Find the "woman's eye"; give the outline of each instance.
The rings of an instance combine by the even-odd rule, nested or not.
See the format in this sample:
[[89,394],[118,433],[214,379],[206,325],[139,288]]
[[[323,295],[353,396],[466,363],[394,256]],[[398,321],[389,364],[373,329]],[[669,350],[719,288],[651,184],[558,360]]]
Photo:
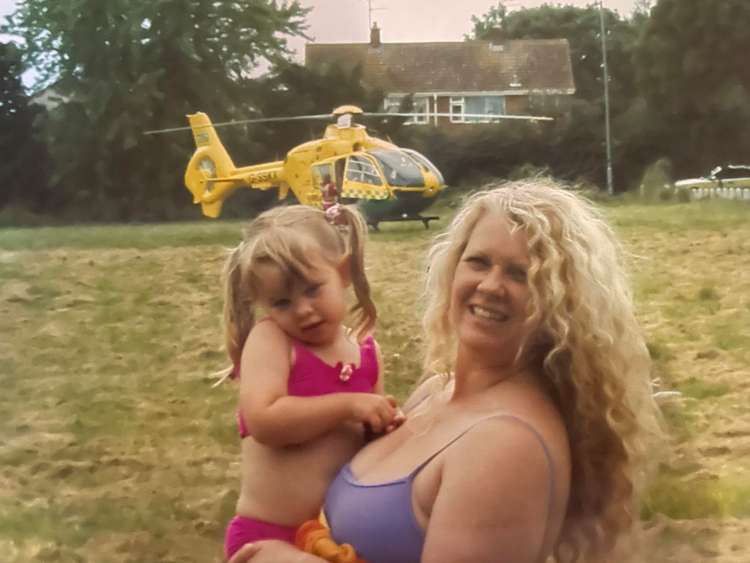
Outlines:
[[483,257],[479,256],[469,256],[463,260],[472,266],[477,268],[485,266],[487,264],[487,260]]
[[511,267],[508,272],[510,277],[515,281],[524,282],[527,280],[527,273],[525,269],[520,267]]

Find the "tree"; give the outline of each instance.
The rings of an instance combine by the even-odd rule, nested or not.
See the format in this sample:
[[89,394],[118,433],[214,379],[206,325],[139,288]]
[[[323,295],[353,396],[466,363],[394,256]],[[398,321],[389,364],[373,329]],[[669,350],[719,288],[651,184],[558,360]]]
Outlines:
[[[472,17],[473,27],[472,38],[481,39],[500,36],[506,39],[567,39],[570,46],[571,63],[576,89],[575,102],[572,107],[569,120],[558,125],[554,137],[563,145],[550,147],[545,153],[554,172],[570,177],[582,177],[602,184],[605,175],[603,114],[602,55],[599,7],[592,5],[584,8],[546,4],[541,7],[508,11],[501,1],[480,18]],[[617,123],[618,117],[628,114],[637,98],[632,57],[645,16],[641,15],[630,20],[623,19],[615,12],[605,9],[604,16],[607,33],[607,47],[612,123]],[[615,169],[625,172],[614,177],[621,187],[629,184],[637,174],[632,163],[627,161],[625,155],[635,154],[629,147],[630,139],[620,135],[622,130],[613,127],[613,140]]]
[[660,0],[652,10],[636,53],[638,86],[655,112],[660,116],[669,135],[662,149],[673,157],[676,171],[688,174],[702,172],[714,165],[733,160],[747,160],[750,148],[750,71],[744,59],[750,50],[750,4],[745,0]]
[[507,16],[507,9],[501,1],[495,6],[491,7],[488,11],[480,17],[473,15],[471,17],[473,28],[471,33],[464,38],[467,40],[475,39],[482,40],[487,39],[499,30],[503,30],[506,16]]
[[45,200],[46,176],[46,153],[43,145],[34,138],[33,123],[36,112],[31,107],[21,80],[23,69],[20,50],[12,43],[0,43],[0,152],[3,156],[0,166],[0,208],[10,204],[39,211],[51,202]]
[[[480,18],[472,17],[474,26],[471,38],[483,39],[500,29],[505,39],[567,39],[570,45],[571,60],[577,97],[596,102],[602,97],[601,69],[602,58],[599,8],[593,5],[584,8],[546,4],[537,8],[522,9],[508,12],[501,2]],[[630,57],[638,33],[628,20],[621,19],[617,13],[604,9],[608,46],[608,58],[612,87],[623,89],[626,98],[631,92],[627,90],[632,83],[632,68]]]
[[185,124],[185,115],[202,109],[218,120],[245,117],[253,106],[251,74],[264,59],[274,63],[288,55],[284,35],[303,35],[305,10],[295,1],[281,5],[271,0],[250,0],[227,2],[202,0],[24,0],[10,18],[6,31],[24,39],[26,60],[68,100],[49,114],[44,131],[56,167],[53,181],[73,205],[83,210],[83,214],[101,219],[147,219],[174,215],[190,204],[182,186],[182,171],[193,147],[189,132],[168,136],[143,136],[144,131]]

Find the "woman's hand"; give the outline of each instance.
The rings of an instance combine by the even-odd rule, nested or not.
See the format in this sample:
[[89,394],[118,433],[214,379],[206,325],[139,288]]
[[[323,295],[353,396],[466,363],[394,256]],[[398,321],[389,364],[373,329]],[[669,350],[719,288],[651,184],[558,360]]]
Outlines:
[[250,561],[253,563],[319,563],[325,560],[301,551],[289,543],[277,540],[264,540],[247,544],[235,553],[228,563],[246,563]]

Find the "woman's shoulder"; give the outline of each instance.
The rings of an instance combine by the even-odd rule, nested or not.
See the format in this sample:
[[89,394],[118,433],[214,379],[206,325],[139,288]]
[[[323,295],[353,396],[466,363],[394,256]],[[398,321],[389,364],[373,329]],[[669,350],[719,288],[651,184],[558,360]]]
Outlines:
[[[450,529],[452,542],[462,544],[463,548],[437,541],[429,542],[425,549],[451,556],[451,549],[463,555],[471,554],[475,560],[487,560],[488,554],[513,549],[519,560],[530,561],[548,548],[543,547],[552,525],[556,530],[564,510],[568,487],[556,466],[556,460],[548,454],[549,448],[548,438],[518,416],[499,414],[482,418],[451,447],[447,449],[440,471],[440,489],[441,503],[432,507],[429,526],[439,532]],[[487,526],[469,527],[465,524],[468,514],[474,522],[485,522]],[[442,534],[433,532],[432,538],[440,538]],[[460,519],[453,514],[462,514]]]
[[570,457],[565,430],[554,423],[549,423],[539,417],[503,411],[484,415],[477,420],[453,447],[449,448],[444,463],[444,470],[462,470],[476,482],[492,481],[487,491],[505,496],[511,488],[514,495],[521,492],[518,488],[523,489],[522,496],[548,499],[554,496],[561,504],[568,497],[570,474]]
[[421,404],[423,404],[430,398],[434,397],[449,388],[450,382],[450,378],[448,374],[434,374],[424,378],[411,393],[402,408],[406,414]]
[[567,439],[564,427],[546,417],[527,412],[522,413],[506,410],[489,412],[479,416],[467,433],[466,439],[461,441],[470,448],[483,444],[492,444],[492,447],[482,449],[478,454],[485,452],[491,457],[498,456],[502,458],[517,449],[528,451],[535,450],[542,453],[543,457],[554,463],[554,459],[559,457],[558,450],[567,447]]
[[[504,405],[501,410],[487,412],[478,417],[478,422],[451,452],[445,462],[459,465],[469,460],[486,468],[494,467],[501,471],[503,467],[507,469],[506,482],[501,488],[514,482],[530,486],[529,495],[548,490],[548,483],[554,483],[552,494],[562,503],[567,498],[570,484],[571,466],[571,457],[567,431],[560,412],[548,401],[534,397],[514,405]],[[514,476],[514,472],[529,472],[525,477]],[[538,491],[534,489],[534,483],[540,487]]]
[[567,466],[569,462],[569,449],[567,429],[561,413],[557,407],[547,394],[535,387],[521,390],[519,395],[503,406],[499,420],[506,423],[506,432],[511,431],[507,428],[513,427],[520,438],[525,434],[527,440],[531,445],[535,442],[542,446],[551,457],[558,465]]

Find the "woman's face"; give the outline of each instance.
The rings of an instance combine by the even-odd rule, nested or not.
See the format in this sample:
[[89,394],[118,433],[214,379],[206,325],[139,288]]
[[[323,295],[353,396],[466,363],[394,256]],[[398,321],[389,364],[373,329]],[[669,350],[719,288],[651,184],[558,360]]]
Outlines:
[[457,333],[459,346],[469,349],[474,356],[478,354],[492,362],[509,363],[513,361],[520,346],[531,329],[525,324],[528,316],[529,292],[527,277],[529,262],[526,237],[521,231],[511,232],[510,225],[505,218],[485,212],[476,225],[459,260],[454,277],[451,292],[451,319]]

